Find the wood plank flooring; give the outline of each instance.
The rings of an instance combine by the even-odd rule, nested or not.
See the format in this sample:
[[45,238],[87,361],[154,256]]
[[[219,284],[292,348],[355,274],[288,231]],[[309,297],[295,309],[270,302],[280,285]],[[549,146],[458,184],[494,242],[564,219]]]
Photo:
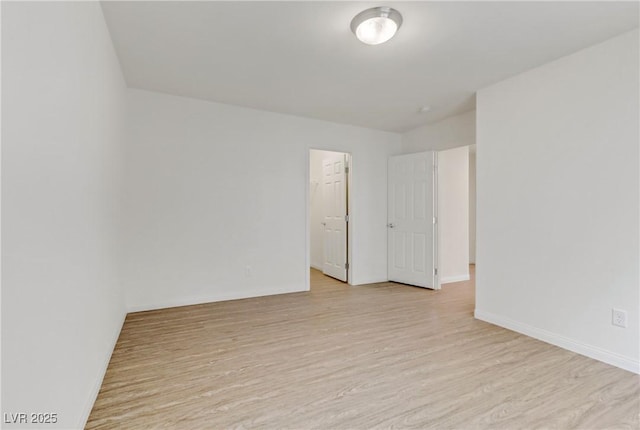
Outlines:
[[495,326],[473,319],[474,289],[473,281],[445,285],[439,292],[390,283],[350,287],[313,270],[311,292],[232,301],[137,313],[128,315],[86,429],[213,429],[236,428],[292,429],[362,429],[385,428],[456,429],[640,429],[640,379],[636,375]]

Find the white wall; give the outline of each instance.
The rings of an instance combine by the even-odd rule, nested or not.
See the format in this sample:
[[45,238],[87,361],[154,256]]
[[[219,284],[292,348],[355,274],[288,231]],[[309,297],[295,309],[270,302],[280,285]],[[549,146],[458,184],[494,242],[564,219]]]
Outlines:
[[[37,412],[58,413],[56,425],[44,425],[40,428],[82,428],[95,398],[125,314],[124,298],[118,271],[120,189],[125,85],[98,3],[48,3],[2,2],[2,9],[2,316],[2,413]],[[30,424],[6,428],[36,427]]]
[[469,175],[469,151],[467,146],[438,152],[438,193],[439,253],[439,274],[441,283],[457,282],[469,279]]
[[469,152],[469,264],[475,264],[476,258],[476,154],[475,145]]
[[[128,97],[127,208],[127,249],[126,286],[128,307],[135,310],[305,290],[307,286],[309,261],[307,253],[309,169],[309,148],[352,153],[352,241],[353,246],[352,279],[354,284],[386,281],[386,166],[388,156],[399,152],[401,135],[137,90],[128,90]],[[246,266],[251,266],[251,274],[247,277]]]
[[[631,32],[522,74],[480,91],[477,100],[478,151],[477,156],[477,263],[476,317],[489,321],[633,371],[639,372],[639,182],[639,107],[638,30]],[[611,309],[615,307],[628,310],[628,329],[611,326]]]
[[402,136],[402,147],[403,153],[408,153],[425,151],[430,150],[442,150],[465,146],[474,145],[476,137],[476,110],[444,119],[435,123],[430,124],[405,132]]

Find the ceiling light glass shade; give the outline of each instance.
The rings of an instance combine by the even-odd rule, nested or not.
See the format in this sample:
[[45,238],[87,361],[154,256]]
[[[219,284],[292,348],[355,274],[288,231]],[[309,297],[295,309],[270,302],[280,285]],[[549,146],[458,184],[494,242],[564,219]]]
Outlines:
[[393,37],[402,24],[402,16],[397,10],[387,7],[376,7],[364,11],[355,16],[351,23],[351,29],[358,39],[366,44],[373,45],[384,43]]

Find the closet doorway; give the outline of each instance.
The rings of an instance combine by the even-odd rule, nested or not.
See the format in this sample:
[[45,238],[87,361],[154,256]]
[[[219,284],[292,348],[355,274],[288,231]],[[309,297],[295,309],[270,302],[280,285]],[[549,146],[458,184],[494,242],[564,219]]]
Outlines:
[[309,182],[310,190],[309,194],[310,246],[310,267],[343,282],[349,282],[349,228],[350,224],[349,213],[349,193],[351,156],[347,153],[319,150],[310,150],[309,161]]

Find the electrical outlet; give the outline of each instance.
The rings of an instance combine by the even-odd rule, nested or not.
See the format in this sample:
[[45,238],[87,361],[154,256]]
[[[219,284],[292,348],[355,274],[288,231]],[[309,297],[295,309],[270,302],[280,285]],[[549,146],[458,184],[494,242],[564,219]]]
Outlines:
[[612,323],[614,326],[618,326],[624,328],[628,327],[627,326],[627,312],[624,310],[613,308],[612,311]]

